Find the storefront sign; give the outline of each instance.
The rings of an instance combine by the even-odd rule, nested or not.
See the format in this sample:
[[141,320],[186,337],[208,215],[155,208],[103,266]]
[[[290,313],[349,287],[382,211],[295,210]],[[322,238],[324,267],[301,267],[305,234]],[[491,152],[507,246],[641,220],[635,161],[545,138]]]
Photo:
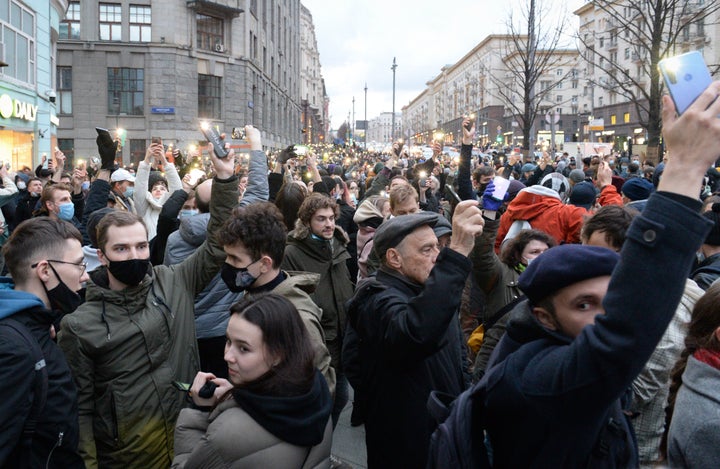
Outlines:
[[12,98],[6,94],[0,95],[0,116],[6,119],[15,118],[35,122],[37,113],[38,106]]

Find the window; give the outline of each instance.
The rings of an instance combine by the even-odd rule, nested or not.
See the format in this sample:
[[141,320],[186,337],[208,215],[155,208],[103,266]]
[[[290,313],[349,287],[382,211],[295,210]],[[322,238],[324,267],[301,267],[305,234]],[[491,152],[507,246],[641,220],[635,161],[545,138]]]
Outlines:
[[57,89],[57,109],[59,114],[72,114],[72,67],[57,67],[56,87]]
[[129,10],[130,13],[129,22],[130,42],[151,42],[151,7],[149,6],[130,5]]
[[557,95],[556,100],[559,104],[560,103],[564,100],[563,99],[562,95]]
[[625,112],[623,118],[624,123],[629,123],[630,121],[630,114],[629,112]]
[[617,123],[617,119],[615,114],[612,114],[610,117],[610,124],[612,125],[616,125]]
[[705,32],[704,31],[704,22],[703,18],[700,18],[697,22],[696,27],[698,36],[704,36]]
[[59,39],[80,39],[80,2],[70,2],[69,4],[67,13],[64,20],[60,23]]
[[624,57],[625,59],[629,59],[630,57],[630,50],[629,48],[625,48],[624,53]]
[[202,118],[217,119],[221,119],[221,77],[200,74],[198,80],[198,117]]
[[140,115],[144,114],[144,70],[131,68],[108,68],[108,114],[115,115],[123,114],[134,115]]
[[600,37],[599,40],[599,46],[602,48],[604,45],[604,37]]
[[562,76],[563,75],[563,71],[562,69],[558,69],[556,72],[557,77],[558,76]]
[[121,34],[121,5],[117,4],[107,4],[99,3],[99,18],[100,40],[107,41],[120,41],[122,37]]
[[66,157],[65,168],[72,168],[75,166],[74,161],[74,139],[64,139],[58,138],[57,143],[58,148],[63,152]]
[[215,45],[224,45],[224,25],[222,19],[198,13],[196,16],[197,30],[197,47],[198,49],[214,51],[216,49]]
[[13,78],[19,81],[35,85],[35,17],[32,11],[13,1],[3,0],[0,4],[0,26],[5,49],[5,60],[9,66],[0,69],[0,75]]
[[139,162],[144,160],[145,156],[146,146],[146,141],[143,139],[130,139],[129,142],[130,160],[137,169]]

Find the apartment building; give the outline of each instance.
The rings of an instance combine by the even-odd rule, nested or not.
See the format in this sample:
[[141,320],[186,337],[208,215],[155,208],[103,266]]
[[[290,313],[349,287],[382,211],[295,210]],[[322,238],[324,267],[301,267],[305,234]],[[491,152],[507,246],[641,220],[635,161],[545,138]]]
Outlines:
[[329,130],[328,109],[329,99],[326,94],[324,80],[322,76],[320,60],[312,14],[305,6],[301,5],[300,16],[300,34],[301,62],[300,73],[302,114],[301,119],[304,143],[319,143],[324,141]]

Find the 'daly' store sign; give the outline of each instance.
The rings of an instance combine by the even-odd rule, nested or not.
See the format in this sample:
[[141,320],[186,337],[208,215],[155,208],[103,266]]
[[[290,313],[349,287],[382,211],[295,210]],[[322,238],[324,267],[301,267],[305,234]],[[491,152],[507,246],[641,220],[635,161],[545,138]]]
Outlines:
[[8,94],[0,95],[0,116],[5,119],[14,118],[34,122],[37,114],[38,106],[12,98]]

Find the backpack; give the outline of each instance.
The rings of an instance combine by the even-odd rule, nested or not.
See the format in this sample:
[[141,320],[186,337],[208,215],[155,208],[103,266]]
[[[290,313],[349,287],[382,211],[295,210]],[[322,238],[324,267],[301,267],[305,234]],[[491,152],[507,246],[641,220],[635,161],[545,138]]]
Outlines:
[[34,396],[31,410],[24,424],[22,436],[18,446],[25,450],[24,454],[31,454],[33,437],[36,430],[37,422],[45,406],[48,388],[48,375],[44,355],[37,340],[31,334],[28,328],[17,320],[10,318],[5,318],[0,321],[0,326],[4,326],[21,336],[28,345],[33,356],[35,376]]
[[439,424],[431,438],[428,454],[428,469],[452,468],[457,469],[491,469],[491,456],[486,439],[484,429],[484,403],[487,387],[487,376],[462,393],[456,398],[446,393],[434,390],[429,396],[427,406],[430,414]]

